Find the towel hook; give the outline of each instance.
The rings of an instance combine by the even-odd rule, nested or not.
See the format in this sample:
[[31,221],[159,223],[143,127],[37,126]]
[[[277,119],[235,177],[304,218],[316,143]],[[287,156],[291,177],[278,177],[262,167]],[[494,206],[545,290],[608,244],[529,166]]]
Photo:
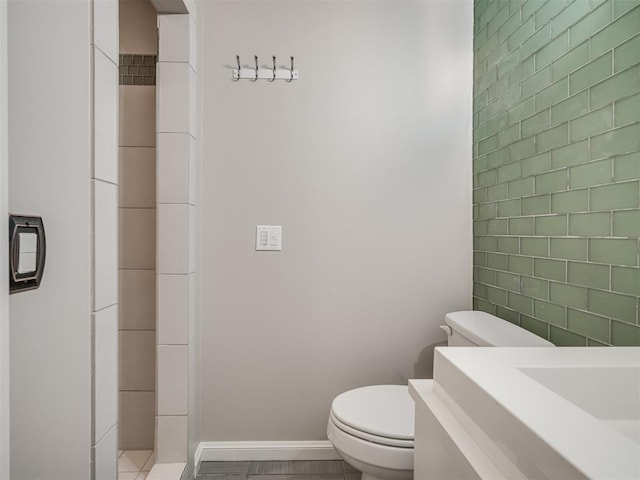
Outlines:
[[272,57],[273,61],[272,78],[270,81],[272,82],[276,80],[276,57],[275,55]]
[[258,56],[256,55],[254,55],[255,69],[255,78],[250,81],[254,82],[258,80]]
[[290,74],[290,78],[288,81],[288,82],[292,82],[294,78],[294,58],[295,57],[291,56],[291,63]]
[[241,68],[239,55],[236,55],[237,67],[237,78],[234,79],[234,81],[239,81],[241,77]]

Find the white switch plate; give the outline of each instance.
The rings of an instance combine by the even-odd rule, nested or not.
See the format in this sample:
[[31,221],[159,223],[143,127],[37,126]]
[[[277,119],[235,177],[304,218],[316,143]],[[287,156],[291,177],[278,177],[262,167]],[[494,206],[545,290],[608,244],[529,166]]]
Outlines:
[[256,225],[256,251],[281,251],[282,235],[282,226]]

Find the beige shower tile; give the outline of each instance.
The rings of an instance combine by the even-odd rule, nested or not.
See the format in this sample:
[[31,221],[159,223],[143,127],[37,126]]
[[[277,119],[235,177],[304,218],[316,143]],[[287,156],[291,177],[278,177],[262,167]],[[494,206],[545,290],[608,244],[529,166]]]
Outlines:
[[156,148],[152,147],[120,147],[119,152],[119,207],[127,207],[154,208],[156,203]]
[[119,211],[119,265],[121,269],[155,269],[156,255],[156,209],[137,209],[121,208]]
[[154,449],[155,424],[155,396],[154,392],[120,392],[119,431],[119,444],[120,448],[140,449]]
[[156,282],[154,270],[119,270],[119,330],[152,330],[156,329]]
[[131,331],[121,330],[119,333],[119,377],[120,391],[153,391],[155,388],[155,352],[156,348],[155,341],[155,331]]
[[155,146],[156,138],[156,128],[155,124],[156,112],[156,88],[149,86],[119,86],[119,132],[120,146],[142,146],[151,147]]

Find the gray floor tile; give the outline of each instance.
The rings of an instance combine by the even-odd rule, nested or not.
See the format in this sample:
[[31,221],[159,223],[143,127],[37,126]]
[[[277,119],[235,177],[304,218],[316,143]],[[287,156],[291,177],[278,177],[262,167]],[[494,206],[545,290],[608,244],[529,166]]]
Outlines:
[[249,473],[250,466],[252,462],[247,461],[235,462],[207,462],[209,461],[200,463],[200,468],[197,474],[232,474],[245,475]]
[[250,475],[344,475],[344,467],[342,461],[271,461],[269,462],[252,462],[249,472]]
[[360,473],[360,471],[355,468],[348,463],[347,462],[343,462],[345,475],[346,474],[351,473]]
[[247,480],[247,474],[205,474],[203,475],[198,475],[195,480]]
[[247,480],[344,480],[344,475],[342,474],[296,474],[292,475],[249,475]]
[[344,479],[347,480],[361,480],[361,473],[359,472],[357,473],[348,473],[344,475]]

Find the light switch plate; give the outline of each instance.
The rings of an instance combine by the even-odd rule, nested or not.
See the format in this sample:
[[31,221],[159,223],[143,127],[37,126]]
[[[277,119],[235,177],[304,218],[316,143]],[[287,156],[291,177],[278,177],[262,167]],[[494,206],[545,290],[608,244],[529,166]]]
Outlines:
[[256,251],[281,251],[282,237],[282,226],[258,225],[256,227]]

